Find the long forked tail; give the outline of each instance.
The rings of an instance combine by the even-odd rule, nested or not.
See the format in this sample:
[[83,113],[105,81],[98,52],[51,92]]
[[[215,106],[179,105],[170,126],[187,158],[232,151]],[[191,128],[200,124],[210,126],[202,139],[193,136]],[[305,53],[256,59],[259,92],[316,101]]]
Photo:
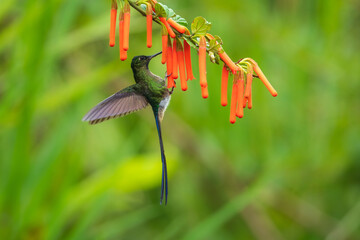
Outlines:
[[157,128],[159,139],[161,153],[162,165],[162,178],[161,191],[160,204],[162,204],[164,196],[165,196],[165,205],[167,204],[168,190],[167,168],[163,144],[161,130],[160,122],[159,117],[157,111],[154,111],[154,114]]

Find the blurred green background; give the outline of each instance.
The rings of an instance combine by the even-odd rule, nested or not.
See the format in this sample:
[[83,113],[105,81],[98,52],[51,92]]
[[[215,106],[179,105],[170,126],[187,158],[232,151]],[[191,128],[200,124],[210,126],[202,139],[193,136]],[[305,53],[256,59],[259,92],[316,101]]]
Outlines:
[[[107,96],[133,83],[130,61],[120,62],[118,47],[108,48],[110,1],[60,0],[25,1],[1,0],[0,15],[0,239],[278,239],[359,239],[360,233],[360,80],[360,2],[356,0],[254,0],[250,1],[240,0],[166,0],[162,1],[190,22],[197,16],[203,16],[213,24],[211,33],[222,36],[225,49],[233,60],[250,56],[257,61],[280,95],[274,99],[258,79],[253,85],[253,110],[245,110],[245,117],[232,126],[229,122],[229,107],[220,107],[221,66],[208,64],[209,99],[202,100],[198,80],[191,81],[187,92],[176,89],[163,122],[163,135],[169,170],[169,201],[166,207],[159,205],[161,174],[160,150],[153,116],[149,109],[118,119],[91,126],[81,121],[82,116],[92,107]],[[160,28],[155,25],[153,49],[146,49],[145,18],[132,10],[129,58],[142,54],[153,54],[161,49]],[[157,58],[149,66],[154,73],[163,76],[166,69]],[[198,78],[197,56],[193,50],[194,77]]]

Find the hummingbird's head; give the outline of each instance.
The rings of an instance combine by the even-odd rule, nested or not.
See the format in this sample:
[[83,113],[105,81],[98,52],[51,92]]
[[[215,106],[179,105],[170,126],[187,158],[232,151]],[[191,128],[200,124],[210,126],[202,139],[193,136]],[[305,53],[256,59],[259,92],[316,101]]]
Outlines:
[[131,66],[133,70],[134,69],[148,68],[148,65],[151,59],[157,56],[163,52],[160,52],[150,56],[139,55],[141,56],[135,56],[132,60]]

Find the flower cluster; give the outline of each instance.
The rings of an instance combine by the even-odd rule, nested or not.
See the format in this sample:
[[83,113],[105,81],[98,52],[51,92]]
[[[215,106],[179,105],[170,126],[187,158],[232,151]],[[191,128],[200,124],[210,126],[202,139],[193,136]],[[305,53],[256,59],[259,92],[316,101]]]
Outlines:
[[237,62],[233,62],[222,47],[223,43],[219,36],[212,36],[209,32],[212,24],[202,17],[196,17],[191,24],[191,31],[187,28],[188,24],[186,20],[177,14],[169,7],[154,0],[140,0],[135,3],[130,0],[112,0],[111,8],[110,39],[109,44],[112,48],[115,44],[116,21],[118,6],[120,6],[119,23],[119,37],[120,59],[123,61],[127,59],[127,52],[129,48],[130,6],[146,17],[147,29],[147,47],[152,48],[152,25],[153,21],[161,25],[162,47],[162,64],[166,64],[168,77],[167,87],[170,88],[176,87],[174,80],[180,78],[180,86],[183,91],[188,90],[187,81],[195,79],[193,75],[190,50],[192,47],[198,50],[199,59],[198,60],[201,91],[203,99],[209,97],[206,73],[206,58],[209,57],[211,62],[219,64],[221,60],[225,64],[222,71],[221,90],[221,106],[227,106],[228,84],[229,74],[233,74],[233,79],[230,109],[230,122],[235,123],[236,117],[243,118],[243,110],[247,105],[250,110],[252,107],[252,91],[251,86],[254,77],[259,78],[264,84],[273,96],[277,96],[277,93],[265,76],[256,62],[250,58],[246,58],[242,59]]

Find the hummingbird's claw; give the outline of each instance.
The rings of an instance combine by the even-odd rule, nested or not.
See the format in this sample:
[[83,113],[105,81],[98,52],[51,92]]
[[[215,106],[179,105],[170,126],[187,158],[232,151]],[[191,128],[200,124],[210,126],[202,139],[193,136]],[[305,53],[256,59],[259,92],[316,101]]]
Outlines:
[[172,75],[172,74],[171,72],[168,76],[167,74],[167,70],[165,73],[165,79],[163,80],[168,80],[166,79]]
[[175,79],[174,81],[174,85],[171,90],[170,92],[170,96],[172,94],[176,85]]

